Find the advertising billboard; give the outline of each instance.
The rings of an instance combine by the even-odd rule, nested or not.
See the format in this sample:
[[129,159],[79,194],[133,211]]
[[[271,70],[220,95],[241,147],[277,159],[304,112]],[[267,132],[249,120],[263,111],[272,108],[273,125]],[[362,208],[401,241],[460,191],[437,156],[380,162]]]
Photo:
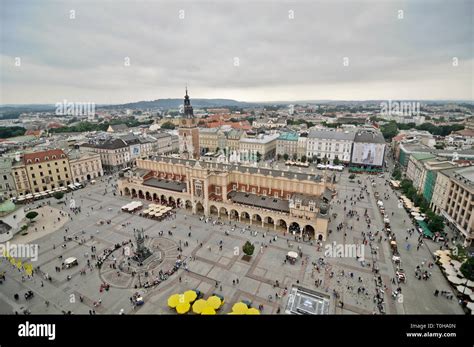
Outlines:
[[355,164],[375,166],[382,166],[384,158],[384,144],[368,143],[355,143],[353,150],[353,158],[352,162]]

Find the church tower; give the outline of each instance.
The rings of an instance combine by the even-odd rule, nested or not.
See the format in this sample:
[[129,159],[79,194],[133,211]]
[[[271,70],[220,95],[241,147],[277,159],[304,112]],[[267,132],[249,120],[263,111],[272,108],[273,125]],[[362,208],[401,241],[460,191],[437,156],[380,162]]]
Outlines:
[[184,115],[180,122],[180,125],[178,130],[179,138],[179,151],[183,158],[194,159],[199,159],[199,130],[197,126],[197,121],[194,117],[193,110],[188,93],[187,86],[186,91],[184,98]]
[[186,93],[184,99],[184,118],[194,118],[193,109],[192,105],[191,107],[190,99],[189,99],[187,87],[186,88]]

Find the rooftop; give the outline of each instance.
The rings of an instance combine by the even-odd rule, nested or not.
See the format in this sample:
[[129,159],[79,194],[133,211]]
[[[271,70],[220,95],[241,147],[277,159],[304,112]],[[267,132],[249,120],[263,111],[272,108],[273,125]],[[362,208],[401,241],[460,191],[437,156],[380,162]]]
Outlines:
[[452,179],[456,181],[462,185],[469,187],[470,189],[474,189],[474,166],[469,167],[454,169],[443,170],[443,173]]
[[278,139],[279,140],[294,141],[298,141],[299,135],[297,133],[285,132],[283,133],[281,133]]
[[255,143],[266,144],[271,142],[275,140],[279,137],[279,134],[273,134],[271,135],[266,135],[260,136],[253,138],[242,138],[240,141],[243,143]]
[[289,213],[289,201],[269,196],[260,196],[255,194],[243,192],[232,191],[227,196],[235,203],[243,204],[261,208],[266,209]]
[[430,153],[414,153],[410,155],[416,160],[420,161],[421,160],[432,159],[436,158],[436,156]]
[[143,182],[143,185],[148,186],[179,192],[183,192],[186,191],[187,186],[185,182],[181,182],[173,181],[162,179],[155,178],[151,178]]
[[119,132],[126,131],[128,130],[128,126],[124,124],[120,124],[116,125],[110,125],[110,129],[111,128],[113,132]]
[[[243,173],[255,174],[259,174],[267,176],[279,177],[292,179],[313,181],[318,182],[322,182],[322,176],[316,173],[307,173],[282,170],[276,170],[268,168],[262,168],[251,166],[247,166],[234,164],[216,163],[204,161],[199,161],[200,167],[216,171],[228,172],[235,171]],[[196,160],[184,159],[160,156],[156,156],[151,160],[183,165],[190,167],[190,166],[194,167],[196,164]]]
[[348,132],[331,130],[327,130],[311,129],[309,132],[308,137],[309,139],[314,138],[328,139],[341,140],[350,141],[354,141],[355,136],[355,132]]
[[124,140],[120,139],[113,139],[97,144],[85,144],[82,146],[86,147],[90,147],[102,149],[117,149],[121,148],[128,147],[128,145]]
[[365,131],[360,131],[356,133],[354,140],[355,142],[364,143],[385,143],[385,139],[380,131],[372,130],[363,130]]
[[65,159],[67,158],[66,154],[60,149],[54,149],[50,150],[31,153],[25,153],[23,157],[24,163],[27,164],[36,163],[40,163],[54,160]]

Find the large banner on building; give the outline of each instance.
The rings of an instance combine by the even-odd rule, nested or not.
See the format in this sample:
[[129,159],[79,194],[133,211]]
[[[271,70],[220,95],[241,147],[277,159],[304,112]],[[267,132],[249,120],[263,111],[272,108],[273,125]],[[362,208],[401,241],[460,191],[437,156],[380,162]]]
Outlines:
[[384,144],[366,143],[355,143],[353,150],[353,158],[352,162],[355,164],[377,166],[382,166],[384,158]]

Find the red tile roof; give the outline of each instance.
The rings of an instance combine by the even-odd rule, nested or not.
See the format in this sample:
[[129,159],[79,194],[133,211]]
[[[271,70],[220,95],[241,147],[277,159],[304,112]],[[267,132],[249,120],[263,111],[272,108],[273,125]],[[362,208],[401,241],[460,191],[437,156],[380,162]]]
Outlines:
[[474,130],[468,129],[462,129],[464,130],[455,131],[454,134],[467,137],[474,137]]
[[57,160],[63,158],[67,158],[66,154],[60,149],[52,149],[54,150],[50,150],[32,153],[25,153],[23,159],[25,164],[39,163],[53,160]]
[[41,134],[41,130],[27,130],[25,133],[26,136],[31,135],[36,136],[40,136]]

